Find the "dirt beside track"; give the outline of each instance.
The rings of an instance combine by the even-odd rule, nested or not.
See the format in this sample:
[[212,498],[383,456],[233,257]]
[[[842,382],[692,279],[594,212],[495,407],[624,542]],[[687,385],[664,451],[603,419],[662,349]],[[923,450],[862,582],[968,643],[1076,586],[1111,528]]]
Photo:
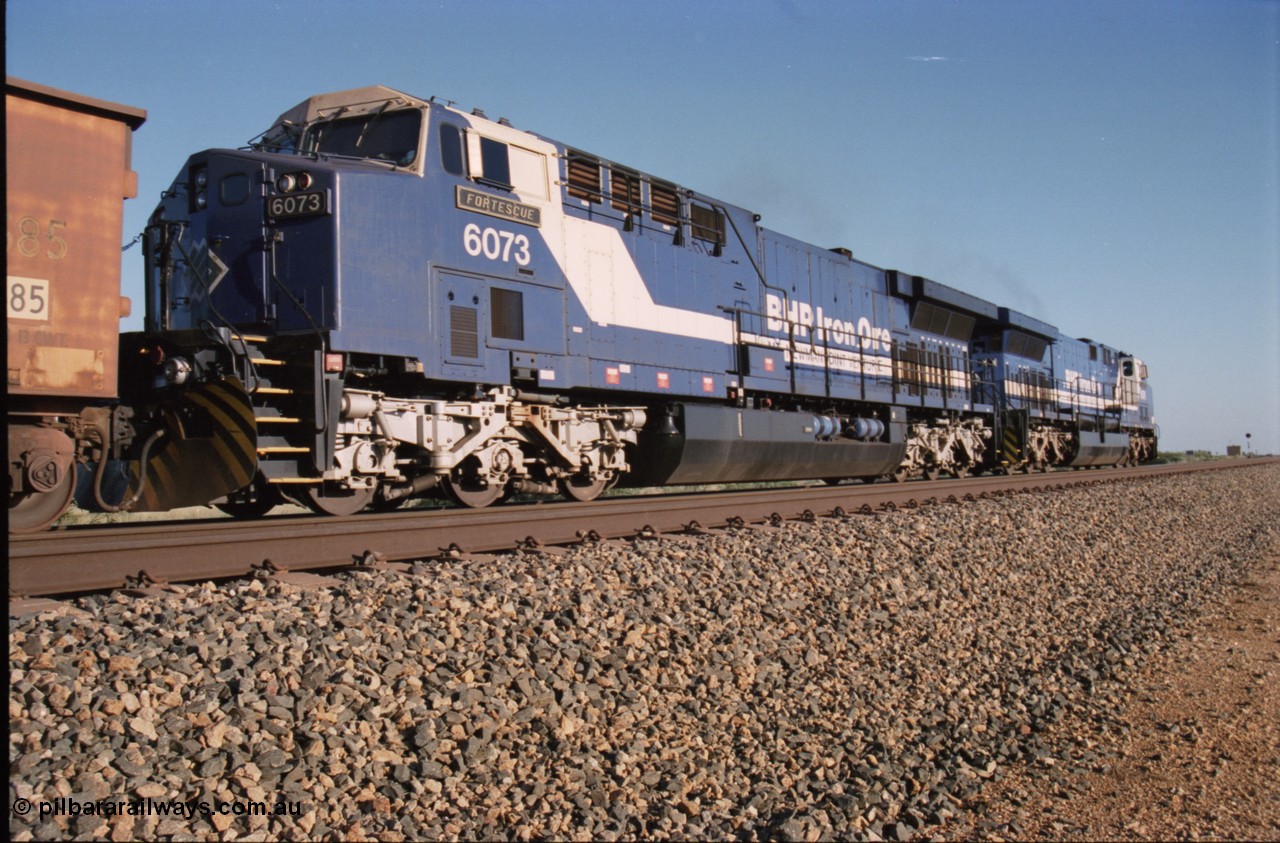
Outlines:
[[1116,723],[1081,722],[1077,717],[1058,724],[1054,743],[1075,743],[1082,758],[1100,758],[1091,768],[1055,769],[1063,764],[1051,759],[1018,767],[977,797],[959,823],[945,829],[945,836],[956,839],[1165,840],[1280,840],[1280,553],[1275,553],[1234,586],[1191,626],[1186,636],[1145,667],[1133,685],[1131,702]]

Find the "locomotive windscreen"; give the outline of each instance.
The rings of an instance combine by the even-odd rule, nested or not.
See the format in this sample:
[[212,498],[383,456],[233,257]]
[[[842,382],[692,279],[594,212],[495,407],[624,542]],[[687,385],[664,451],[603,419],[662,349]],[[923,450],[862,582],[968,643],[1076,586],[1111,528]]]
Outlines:
[[303,150],[312,153],[389,161],[399,166],[407,166],[417,158],[422,114],[419,110],[401,110],[388,113],[382,112],[320,122],[309,127],[304,138]]

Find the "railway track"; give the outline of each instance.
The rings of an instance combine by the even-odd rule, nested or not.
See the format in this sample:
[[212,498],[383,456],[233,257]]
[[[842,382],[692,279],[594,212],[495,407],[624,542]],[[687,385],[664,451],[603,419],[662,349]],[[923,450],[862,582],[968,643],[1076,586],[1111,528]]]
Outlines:
[[510,551],[520,548],[547,549],[588,541],[657,536],[724,527],[890,510],[934,503],[1154,477],[1177,473],[1257,466],[1280,461],[1275,458],[1226,463],[1218,462],[929,481],[611,498],[588,503],[548,502],[473,510],[455,509],[361,515],[349,518],[299,516],[236,522],[221,520],[92,528],[10,537],[10,598],[62,595],[142,584],[190,582],[244,576],[257,572],[320,571],[460,555]]

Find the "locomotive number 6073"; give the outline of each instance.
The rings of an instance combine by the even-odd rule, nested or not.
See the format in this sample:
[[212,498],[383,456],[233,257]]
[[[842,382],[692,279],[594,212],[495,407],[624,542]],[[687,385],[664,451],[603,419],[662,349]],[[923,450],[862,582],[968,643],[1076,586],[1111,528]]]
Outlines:
[[519,266],[526,266],[531,262],[530,241],[526,235],[503,231],[489,227],[481,228],[477,223],[470,223],[464,227],[463,236],[464,247],[469,255],[477,257],[483,254],[487,259],[508,262],[513,259]]
[[324,214],[328,213],[327,193],[323,191],[312,192],[281,196],[274,196],[267,199],[266,210],[269,217],[277,219]]

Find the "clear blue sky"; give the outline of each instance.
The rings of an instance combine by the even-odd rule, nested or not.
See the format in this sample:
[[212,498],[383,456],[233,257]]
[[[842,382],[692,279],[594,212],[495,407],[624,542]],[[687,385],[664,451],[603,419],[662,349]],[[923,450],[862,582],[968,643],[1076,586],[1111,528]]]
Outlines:
[[[1252,433],[1254,450],[1280,452],[1280,3],[1261,0],[916,0],[580,2],[419,2],[311,0],[184,2],[180,0],[7,0],[7,74],[147,109],[151,117],[134,137],[141,196],[128,204],[125,239],[131,239],[189,152],[245,144],[283,111],[311,94],[377,83],[450,100],[760,212],[766,226],[826,246],[845,246],[870,263],[924,275],[1136,354],[1149,362],[1165,449],[1222,449]],[[125,292],[141,307],[141,258],[136,248],[125,255]]]

